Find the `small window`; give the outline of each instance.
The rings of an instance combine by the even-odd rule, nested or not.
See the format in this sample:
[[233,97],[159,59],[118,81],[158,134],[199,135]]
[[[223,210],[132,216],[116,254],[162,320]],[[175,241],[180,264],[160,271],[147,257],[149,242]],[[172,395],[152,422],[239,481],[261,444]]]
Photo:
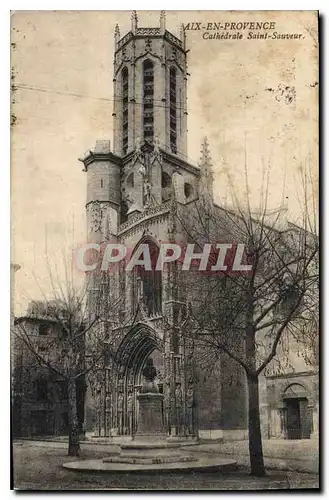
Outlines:
[[64,380],[59,380],[58,382],[57,380],[58,392],[58,396],[60,400],[67,400],[68,396],[68,389],[67,382]]
[[132,188],[134,187],[134,173],[132,173],[128,176],[127,181],[127,187]]
[[173,194],[172,180],[169,174],[165,172],[162,172],[161,184],[162,186],[162,201],[165,202],[172,198]]
[[36,382],[36,386],[37,400],[39,401],[43,401],[47,400],[48,394],[48,381],[45,379],[38,379]]
[[190,184],[189,183],[185,183],[184,186],[184,193],[186,198],[190,198],[193,194],[193,186]]
[[127,216],[128,208],[128,207],[126,203],[124,202],[121,203],[120,212],[120,222],[121,224],[127,221],[128,219],[128,214]]
[[161,178],[162,184],[162,188],[166,188],[171,186],[171,179],[170,175],[165,172],[162,172],[162,180]]
[[50,332],[50,328],[48,324],[40,324],[39,327],[39,335],[41,336],[45,336],[49,334]]
[[100,184],[101,184],[101,188],[103,188],[103,179],[101,179]]

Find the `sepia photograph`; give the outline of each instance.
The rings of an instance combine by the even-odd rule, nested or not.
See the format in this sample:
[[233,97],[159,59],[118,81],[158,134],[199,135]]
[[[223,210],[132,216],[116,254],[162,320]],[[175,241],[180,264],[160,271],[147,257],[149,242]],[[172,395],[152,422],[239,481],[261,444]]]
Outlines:
[[319,274],[319,11],[139,10],[12,10],[10,26],[11,197],[10,410],[11,425],[12,489],[20,491],[216,491],[319,490],[320,351]]

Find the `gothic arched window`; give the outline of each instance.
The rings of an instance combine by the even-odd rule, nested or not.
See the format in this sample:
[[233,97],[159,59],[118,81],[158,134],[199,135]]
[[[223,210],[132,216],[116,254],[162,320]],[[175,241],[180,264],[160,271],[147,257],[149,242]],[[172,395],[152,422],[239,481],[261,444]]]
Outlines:
[[145,142],[153,143],[154,133],[154,102],[153,104],[154,96],[154,67],[153,63],[149,60],[145,60],[143,64],[143,133]]
[[171,178],[169,174],[163,171],[162,174],[161,178],[162,196],[162,200],[163,202],[167,201],[171,198],[172,198],[173,193],[172,182]]
[[177,97],[176,70],[173,66],[170,69],[170,104],[169,108],[170,116],[170,148],[173,153],[177,153]]
[[126,183],[127,187],[132,188],[134,187],[134,173],[133,172],[128,175],[127,179]]
[[127,216],[128,208],[127,204],[123,201],[122,200],[120,207],[120,225],[128,220],[128,214]]
[[186,198],[190,198],[194,194],[194,190],[192,185],[188,183],[184,183],[184,193]]
[[124,156],[128,150],[128,98],[129,78],[128,71],[127,67],[123,67],[121,75],[122,79],[122,137],[122,147]]
[[143,244],[147,244],[149,248],[151,260],[152,268],[151,270],[147,270],[142,266],[136,266],[133,271],[132,301],[135,312],[138,305],[144,308],[148,316],[154,316],[162,314],[162,272],[156,270],[156,265],[159,253],[159,248],[155,242],[148,240],[143,240]]

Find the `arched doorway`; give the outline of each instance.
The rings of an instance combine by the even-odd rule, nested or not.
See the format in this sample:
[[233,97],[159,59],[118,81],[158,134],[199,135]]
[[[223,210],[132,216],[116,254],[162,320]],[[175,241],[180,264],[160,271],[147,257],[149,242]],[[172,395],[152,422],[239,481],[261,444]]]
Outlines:
[[308,393],[304,386],[297,383],[295,383],[288,386],[285,390],[282,397],[284,409],[284,417],[285,437],[288,439],[309,439],[312,431],[312,409],[309,405],[309,398]]
[[116,357],[117,372],[114,396],[116,400],[116,426],[118,435],[127,435],[134,436],[137,430],[138,412],[138,401],[137,396],[141,388],[142,382],[142,372],[148,358],[152,358],[157,372],[157,376],[156,380],[159,385],[159,389],[162,393],[164,389],[162,381],[164,377],[164,365],[163,342],[160,336],[157,332],[145,324],[139,323],[128,333],[119,346]]

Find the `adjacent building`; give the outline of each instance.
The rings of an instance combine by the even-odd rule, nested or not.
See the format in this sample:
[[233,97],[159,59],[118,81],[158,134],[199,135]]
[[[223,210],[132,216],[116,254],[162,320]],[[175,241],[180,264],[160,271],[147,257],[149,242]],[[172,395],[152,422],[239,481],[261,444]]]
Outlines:
[[[45,304],[38,302],[32,302],[29,307],[25,316],[17,317],[13,328],[12,349],[12,427],[14,437],[51,436],[68,435],[68,403],[67,382],[64,377],[49,368],[45,363],[49,361],[51,366],[61,366],[61,348],[65,349],[65,340],[62,342],[58,340],[62,332],[61,326],[52,315],[47,313]],[[78,415],[82,431],[84,419],[84,378],[77,382]]]

